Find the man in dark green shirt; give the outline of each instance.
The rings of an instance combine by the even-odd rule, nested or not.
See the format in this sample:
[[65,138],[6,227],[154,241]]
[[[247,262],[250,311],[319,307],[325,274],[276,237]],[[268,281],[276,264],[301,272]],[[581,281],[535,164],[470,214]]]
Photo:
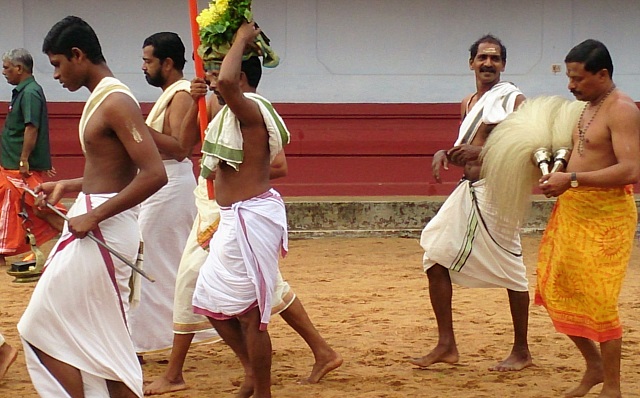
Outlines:
[[51,170],[51,162],[49,145],[48,117],[45,97],[42,88],[35,80],[32,74],[33,61],[31,56],[25,49],[15,49],[3,55],[3,74],[9,83],[16,86],[12,91],[12,97],[8,115],[2,133],[2,151],[0,157],[0,161],[3,168],[11,170],[19,170],[26,177],[30,170],[39,171]]
[[[21,196],[24,185],[34,188],[43,181],[44,173],[52,170],[49,141],[49,132],[46,99],[43,91],[32,75],[33,59],[28,51],[20,48],[9,51],[2,56],[3,73],[8,83],[16,86],[12,91],[12,97],[1,138],[0,167],[0,208],[2,209],[0,231],[0,264],[4,263],[4,256],[18,254],[28,251],[30,247],[26,242],[21,220],[18,215],[22,209]],[[58,230],[49,225],[45,220],[51,218],[51,222],[60,221],[48,214],[40,214],[44,219],[35,216],[32,209],[33,198],[27,197],[27,212],[32,223],[30,229],[39,244],[53,238],[58,234]]]

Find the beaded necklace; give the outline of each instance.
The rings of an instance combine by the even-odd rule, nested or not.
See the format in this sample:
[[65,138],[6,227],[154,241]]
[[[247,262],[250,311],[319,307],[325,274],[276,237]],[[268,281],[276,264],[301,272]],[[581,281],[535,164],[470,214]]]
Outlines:
[[581,157],[583,155],[584,147],[585,135],[589,127],[595,118],[598,112],[605,101],[608,97],[615,89],[615,84],[611,88],[599,102],[593,114],[588,122],[585,127],[583,120],[584,114],[590,103],[585,104],[585,105],[581,112],[578,125],[578,152]]

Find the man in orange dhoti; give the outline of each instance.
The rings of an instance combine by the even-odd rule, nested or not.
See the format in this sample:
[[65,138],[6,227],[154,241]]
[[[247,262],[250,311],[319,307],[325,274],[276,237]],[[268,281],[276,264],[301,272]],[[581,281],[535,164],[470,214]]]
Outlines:
[[604,383],[599,397],[621,397],[620,368],[622,330],[618,314],[618,298],[630,255],[637,222],[637,213],[631,185],[638,182],[640,177],[640,112],[632,99],[617,89],[612,80],[613,64],[607,48],[597,40],[587,40],[572,49],[565,59],[569,81],[568,87],[578,100],[587,101],[573,134],[573,148],[566,172],[549,174],[540,179],[540,188],[547,197],[559,196],[541,244],[537,274],[536,303],[545,305],[557,330],[568,335],[586,359],[586,371],[579,385],[566,393],[565,397],[580,397],[585,395],[597,384]]

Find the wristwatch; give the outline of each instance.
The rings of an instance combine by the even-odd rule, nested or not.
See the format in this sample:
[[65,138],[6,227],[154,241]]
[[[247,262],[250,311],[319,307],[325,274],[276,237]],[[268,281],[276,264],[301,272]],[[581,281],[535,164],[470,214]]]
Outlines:
[[19,162],[19,167],[24,167],[26,162],[25,162],[21,160]]
[[571,178],[570,185],[572,188],[576,188],[579,186],[579,182],[577,180],[577,176],[575,172],[572,172],[571,174]]

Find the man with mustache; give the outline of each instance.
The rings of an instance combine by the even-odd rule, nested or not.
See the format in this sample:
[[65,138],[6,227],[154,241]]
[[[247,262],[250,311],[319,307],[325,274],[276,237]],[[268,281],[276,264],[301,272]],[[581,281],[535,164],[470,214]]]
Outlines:
[[558,197],[539,249],[535,302],[545,306],[558,332],[568,335],[586,360],[586,371],[579,385],[566,393],[565,397],[580,397],[586,395],[597,384],[604,383],[599,397],[621,397],[620,372],[622,329],[618,312],[618,298],[630,257],[637,225],[637,214],[632,185],[640,181],[640,112],[632,99],[617,88],[612,79],[613,61],[604,43],[590,39],[575,46],[565,58],[569,89],[577,99],[586,102],[577,125],[573,130],[573,149],[565,172],[552,173],[541,178],[539,187],[547,197]]
[[172,32],[159,32],[145,38],[142,48],[142,69],[148,84],[162,89],[162,94],[149,113],[146,123],[159,150],[168,178],[168,183],[157,192],[142,203],[138,220],[144,247],[144,266],[156,279],[155,284],[145,280],[140,280],[139,305],[131,308],[129,315],[130,328],[133,342],[139,356],[149,352],[172,348],[173,305],[176,277],[181,256],[196,214],[195,198],[193,194],[196,184],[190,157],[194,145],[198,142],[199,132],[196,122],[185,117],[191,106],[190,82],[183,77],[183,69],[186,62],[184,44],[179,36]]
[[506,228],[497,221],[495,208],[486,200],[485,183],[480,177],[481,161],[479,155],[492,129],[517,107],[525,98],[515,85],[499,80],[506,64],[506,49],[499,39],[491,35],[485,35],[476,41],[470,48],[469,68],[475,72],[476,92],[467,96],[461,103],[461,123],[458,137],[452,149],[436,151],[432,164],[433,176],[440,183],[440,170],[448,168],[449,163],[463,168],[464,176],[456,189],[445,202],[439,212],[422,231],[421,245],[425,251],[423,265],[428,278],[430,299],[437,321],[439,338],[436,347],[426,355],[410,360],[412,364],[424,368],[440,362],[454,364],[459,358],[452,322],[452,282],[468,287],[507,288],[515,335],[513,347],[508,357],[489,369],[497,371],[518,371],[533,364],[527,341],[529,297],[525,266],[522,259],[519,231],[511,227]]
[[[49,211],[35,212],[33,208],[34,200],[28,195],[22,200],[23,189],[29,187],[33,189],[44,180],[46,176],[56,174],[53,170],[50,152],[49,133],[49,126],[46,97],[42,88],[36,81],[33,75],[33,57],[25,48],[17,48],[4,53],[2,57],[3,73],[8,83],[14,86],[6,120],[0,135],[0,210],[0,265],[5,265],[5,256],[14,256],[30,250],[30,244],[25,238],[24,226],[29,225],[38,245],[57,237],[62,225],[58,216]],[[24,208],[31,222],[23,224],[24,220],[20,215]]]

